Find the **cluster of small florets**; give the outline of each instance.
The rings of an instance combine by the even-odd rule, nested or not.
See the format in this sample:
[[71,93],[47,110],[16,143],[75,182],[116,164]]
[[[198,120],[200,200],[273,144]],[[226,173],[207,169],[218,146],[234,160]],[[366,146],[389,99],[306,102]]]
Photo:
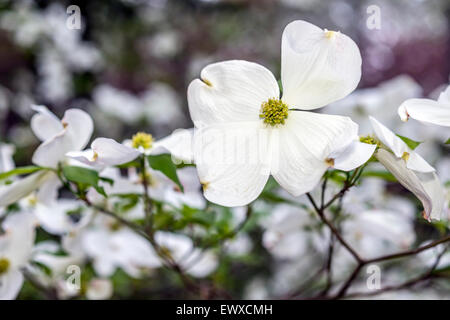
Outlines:
[[288,117],[288,110],[289,112],[288,106],[279,99],[272,98],[274,99],[270,99],[262,104],[260,113],[259,117],[262,119],[264,123],[272,126],[281,125],[285,123],[285,121]]
[[153,143],[153,138],[151,134],[149,134],[142,132],[137,132],[132,138],[132,147],[138,149],[141,147],[146,150],[151,148]]

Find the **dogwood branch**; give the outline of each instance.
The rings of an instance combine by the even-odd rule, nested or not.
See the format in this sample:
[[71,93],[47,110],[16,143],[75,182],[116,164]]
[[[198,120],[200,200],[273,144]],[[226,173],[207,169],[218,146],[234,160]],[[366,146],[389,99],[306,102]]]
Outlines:
[[[339,231],[325,215],[325,210],[337,200],[342,198],[349,189],[356,184],[364,168],[364,165],[354,171],[352,175],[346,179],[343,188],[328,201],[324,205],[324,195],[326,187],[326,180],[322,186],[321,206],[319,207],[313,197],[308,193],[306,194],[314,209],[323,223],[329,228],[332,234],[354,258],[357,262],[357,265],[353,271],[341,287],[337,294],[331,297],[324,296],[323,292],[327,292],[331,286],[330,278],[328,279],[325,289],[318,295],[314,298],[323,298],[340,299],[345,297],[347,291],[353,282],[354,282],[362,268],[368,264],[412,256],[439,245],[450,241],[450,234],[429,244],[416,248],[392,254],[382,256],[370,259],[363,259],[360,255],[342,236]],[[332,260],[330,260],[330,269]],[[431,276],[430,272],[427,277]],[[410,284],[414,285],[415,283]]]
[[346,295],[345,298],[353,298],[373,296],[381,294],[387,292],[399,290],[411,287],[421,283],[430,279],[438,277],[438,275],[434,273],[442,257],[445,253],[448,247],[448,245],[438,256],[435,261],[432,267],[428,271],[421,275],[417,277],[400,284],[391,286],[387,286],[383,288],[376,291],[370,292],[357,292]]

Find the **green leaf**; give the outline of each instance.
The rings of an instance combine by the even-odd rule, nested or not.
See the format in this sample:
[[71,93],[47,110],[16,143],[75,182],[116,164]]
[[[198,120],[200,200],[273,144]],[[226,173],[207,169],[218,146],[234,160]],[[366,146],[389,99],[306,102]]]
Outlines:
[[397,134],[398,137],[404,141],[407,145],[407,146],[413,150],[419,146],[422,142],[415,141],[411,139]]
[[67,180],[74,182],[91,186],[98,186],[99,178],[98,172],[97,171],[81,167],[73,166],[65,166],[62,168],[63,174]]
[[36,166],[24,166],[26,167],[22,167],[16,168],[10,171],[4,172],[0,174],[0,180],[2,180],[10,177],[16,175],[28,174],[33,173],[40,170],[44,169],[44,168]]
[[135,168],[140,166],[140,164],[139,160],[133,160],[129,162],[124,164],[118,165],[117,167],[121,169]]
[[151,155],[147,157],[150,167],[156,170],[161,172],[165,175],[171,180],[179,187],[182,192],[184,192],[184,189],[178,178],[175,165],[172,161],[170,154],[161,154],[159,155]]
[[390,172],[386,171],[364,171],[362,174],[363,177],[373,177],[380,178],[389,182],[397,182],[397,180]]
[[79,189],[83,190],[90,186],[91,186],[99,193],[105,197],[108,197],[103,187],[98,185],[100,179],[104,181],[104,178],[101,179],[97,171],[81,167],[73,166],[64,166],[62,169],[63,174],[67,180],[78,184]]
[[445,144],[450,145],[450,137],[445,143]]
[[99,178],[100,180],[105,182],[112,186],[114,185],[114,180],[110,178],[106,177],[99,176]]

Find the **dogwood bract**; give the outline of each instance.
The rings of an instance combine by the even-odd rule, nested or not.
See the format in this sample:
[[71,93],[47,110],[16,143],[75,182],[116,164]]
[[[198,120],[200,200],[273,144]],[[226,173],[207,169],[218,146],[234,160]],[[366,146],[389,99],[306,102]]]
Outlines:
[[439,220],[445,204],[444,191],[434,168],[425,161],[421,156],[406,145],[406,143],[374,118],[370,116],[370,120],[376,136],[381,141],[382,145],[378,150],[375,155],[379,162],[383,164],[395,177],[402,185],[413,193],[422,203],[424,207],[424,218],[430,221],[433,219]]
[[344,97],[354,90],[359,82],[361,74],[361,57],[357,45],[347,36],[338,32],[324,30],[305,21],[294,21],[285,28],[282,38],[281,80],[284,92],[281,98],[278,84],[273,74],[263,66],[252,62],[236,60],[210,64],[202,70],[200,79],[193,80],[188,89],[188,98],[190,114],[196,129],[194,136],[194,155],[200,179],[203,185],[205,197],[212,202],[227,206],[238,206],[250,203],[260,194],[269,176],[273,176],[279,184],[295,196],[303,194],[314,188],[327,168],[337,163],[336,158],[354,152],[347,160],[356,160],[351,166],[343,164],[345,170],[352,169],[367,161],[374,149],[371,145],[366,148],[346,148],[357,136],[358,126],[348,117],[321,114],[305,111],[319,108]]
[[441,93],[437,101],[426,99],[410,99],[401,104],[398,110],[398,114],[403,121],[407,121],[410,117],[422,122],[425,122],[442,126],[446,126],[450,127],[450,86],[448,86],[446,90]]

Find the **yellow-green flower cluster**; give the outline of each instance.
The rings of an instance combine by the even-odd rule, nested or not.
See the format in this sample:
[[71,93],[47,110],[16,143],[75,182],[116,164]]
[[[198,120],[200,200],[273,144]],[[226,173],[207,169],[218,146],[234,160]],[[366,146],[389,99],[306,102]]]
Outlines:
[[153,143],[153,138],[151,134],[149,134],[142,132],[137,132],[132,138],[132,147],[138,149],[141,147],[146,150],[151,148]]
[[283,125],[288,117],[288,112],[289,110],[287,105],[278,99],[270,99],[262,104],[260,113],[259,117],[263,120],[264,123],[272,126]]

